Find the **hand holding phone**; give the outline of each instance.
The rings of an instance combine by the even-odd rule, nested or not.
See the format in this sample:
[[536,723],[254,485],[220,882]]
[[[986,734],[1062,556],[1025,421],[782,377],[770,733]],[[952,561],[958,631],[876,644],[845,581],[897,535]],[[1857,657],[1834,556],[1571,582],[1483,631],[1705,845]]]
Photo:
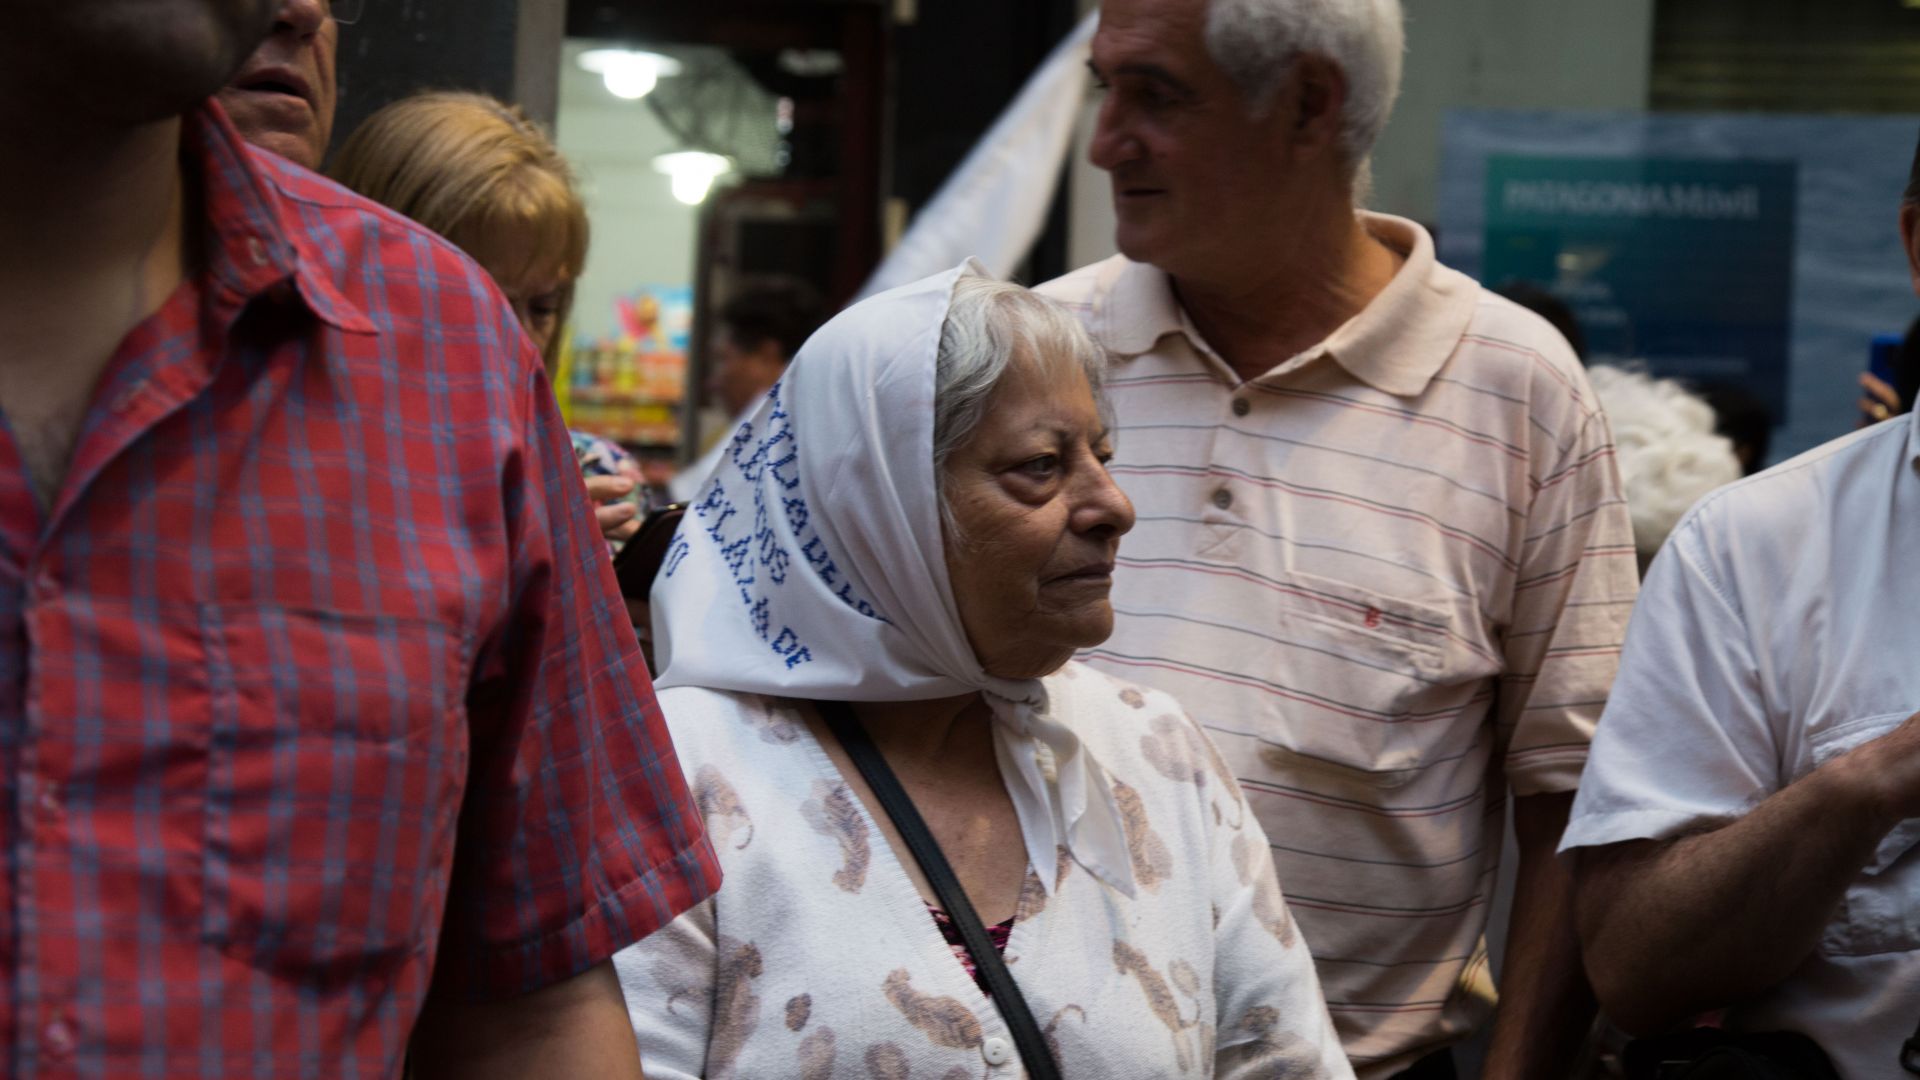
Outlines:
[[1905,340],[1900,334],[1881,333],[1872,339],[1867,370],[1859,379],[1863,394],[1860,402],[1863,426],[1885,420],[1901,411],[1898,384],[1897,362]]
[[663,564],[687,504],[673,503],[656,509],[649,514],[615,557],[614,566],[622,596],[630,600],[646,601],[650,593],[651,586]]

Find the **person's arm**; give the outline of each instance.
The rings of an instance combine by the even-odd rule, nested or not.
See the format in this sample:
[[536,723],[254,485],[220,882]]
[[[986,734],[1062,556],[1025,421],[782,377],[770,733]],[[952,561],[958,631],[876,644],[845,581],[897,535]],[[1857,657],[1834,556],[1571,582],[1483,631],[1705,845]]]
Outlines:
[[1899,394],[1896,389],[1870,372],[1860,373],[1858,379],[1862,395],[1858,403],[1862,414],[1857,426],[1863,428],[1885,420],[1903,411]]
[[[463,1063],[490,1049],[513,1055],[544,1032],[574,1031],[582,1053],[603,1053],[616,1042],[632,1055],[634,1043],[616,983],[605,969],[614,953],[662,927],[716,890],[721,876],[640,657],[568,437],[531,346],[508,323],[499,336],[522,341],[521,385],[492,454],[500,473],[500,506],[474,509],[502,527],[503,541],[472,572],[498,599],[478,637],[466,698],[469,753],[430,1001],[455,1009],[455,1002],[496,1002],[503,1011],[532,1017],[549,990],[568,1017],[565,1026],[541,1014],[535,1029],[502,1024],[498,1040],[473,1038]],[[578,1033],[607,1030],[610,1020],[627,1029],[621,1040],[597,1041]]]
[[1496,713],[1496,734],[1507,778],[1514,793],[1514,823],[1519,849],[1516,882],[1485,1080],[1570,1075],[1595,1009],[1578,957],[1567,873],[1554,856],[1598,717],[1618,667],[1618,654],[1638,580],[1630,526],[1605,417],[1555,398],[1563,412],[1549,415],[1547,431],[1573,430],[1546,470],[1529,511],[1508,631]]
[[1847,887],[1868,863],[1881,839],[1903,819],[1920,815],[1920,718],[1919,713],[1888,734],[1824,765],[1760,803],[1753,811],[1718,829],[1670,839],[1635,841],[1579,850],[1575,871],[1578,925],[1586,964],[1607,1015],[1630,1034],[1651,1034],[1696,1013],[1749,999],[1782,981],[1810,954]]
[[1555,854],[1574,797],[1570,794],[1518,797],[1513,804],[1519,862],[1493,1035],[1482,1079],[1553,1076],[1579,1052],[1595,1013],[1594,997],[1581,973],[1579,943],[1574,931],[1571,874]]
[[415,1030],[410,1057],[412,1075],[419,1080],[454,1078],[466,1080],[568,1080],[577,1076],[610,1080],[644,1080],[641,1059],[612,962],[602,962],[584,973],[529,994],[507,1000],[473,1003],[430,998]]

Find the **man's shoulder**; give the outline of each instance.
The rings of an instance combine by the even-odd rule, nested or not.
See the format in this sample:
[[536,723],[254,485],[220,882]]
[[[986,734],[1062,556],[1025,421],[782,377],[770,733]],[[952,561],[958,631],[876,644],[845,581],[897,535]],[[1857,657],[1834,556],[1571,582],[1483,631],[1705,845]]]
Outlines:
[[1126,256],[1117,254],[1110,257],[1087,265],[1034,287],[1034,291],[1053,300],[1069,305],[1091,305],[1101,295],[1111,288],[1114,281],[1134,264]]
[[1502,389],[1527,389],[1527,401],[1561,397],[1586,413],[1597,410],[1597,402],[1586,377],[1584,366],[1563,335],[1540,315],[1488,289],[1477,287],[1475,310],[1462,337],[1461,347],[1449,365],[1461,367],[1463,377],[1490,379],[1505,385]]
[[1711,557],[1737,543],[1749,551],[1772,545],[1781,559],[1790,559],[1811,541],[1814,530],[1836,531],[1849,518],[1865,524],[1867,512],[1892,500],[1894,493],[1886,477],[1904,475],[1914,451],[1912,417],[1903,416],[1829,441],[1755,475],[1729,484],[1703,497],[1677,524],[1669,541]]
[[292,238],[307,259],[318,261],[337,282],[356,275],[396,273],[434,276],[434,284],[467,292],[491,307],[498,291],[485,271],[453,243],[397,212],[268,151],[250,147],[251,161],[265,184],[279,198],[286,226],[297,234]]

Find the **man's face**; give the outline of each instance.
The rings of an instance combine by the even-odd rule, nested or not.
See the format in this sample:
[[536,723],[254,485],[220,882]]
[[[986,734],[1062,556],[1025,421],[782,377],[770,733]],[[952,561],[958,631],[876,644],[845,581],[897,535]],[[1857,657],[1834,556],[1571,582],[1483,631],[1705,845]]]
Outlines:
[[741,348],[730,328],[722,326],[714,338],[711,365],[706,382],[709,395],[732,417],[736,416],[779,379],[784,369],[784,359],[776,342],[768,340],[753,348]]
[[1212,59],[1203,43],[1207,0],[1106,0],[1092,45],[1091,68],[1106,88],[1089,154],[1092,163],[1110,173],[1117,220],[1116,244],[1129,258],[1158,266],[1179,278],[1210,267],[1231,249],[1266,243],[1285,208],[1277,204],[1276,185],[1287,169],[1285,125],[1289,112],[1283,100],[1259,120],[1252,118],[1238,90]]
[[279,0],[10,0],[5,9],[6,28],[0,43],[0,113],[19,105],[54,123],[118,126],[149,123],[181,114],[220,88],[267,32]]
[[275,0],[278,10],[272,30],[218,97],[241,134],[250,142],[310,169],[318,169],[330,141],[336,104],[336,58],[339,27],[328,15],[328,0]]

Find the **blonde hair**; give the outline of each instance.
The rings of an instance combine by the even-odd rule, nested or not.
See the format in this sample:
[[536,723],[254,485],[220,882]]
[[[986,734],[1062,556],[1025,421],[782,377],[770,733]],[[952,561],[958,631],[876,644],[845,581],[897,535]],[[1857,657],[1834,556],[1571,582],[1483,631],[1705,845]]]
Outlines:
[[[573,286],[583,270],[589,241],[588,218],[567,162],[547,136],[518,107],[475,93],[429,92],[402,99],[375,112],[344,142],[329,172],[337,182],[404,215],[451,241],[482,265],[503,286],[551,267],[565,274],[557,322],[564,327],[573,299]],[[562,334],[556,333],[547,348],[549,366],[557,358]]]

